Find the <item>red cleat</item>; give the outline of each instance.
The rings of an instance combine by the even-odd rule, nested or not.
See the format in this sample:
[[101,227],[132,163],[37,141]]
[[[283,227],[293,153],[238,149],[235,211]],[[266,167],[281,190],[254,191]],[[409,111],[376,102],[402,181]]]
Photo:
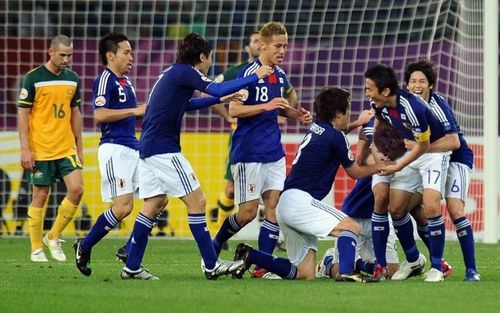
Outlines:
[[373,277],[381,281],[384,280],[389,279],[389,276],[388,267],[383,267],[379,264],[376,264],[374,268]]
[[252,271],[251,276],[253,278],[262,278],[268,271],[266,269],[262,268],[256,268]]
[[453,270],[452,266],[445,261],[445,259],[442,259],[441,264],[441,270],[443,274],[444,278],[446,278],[452,275]]

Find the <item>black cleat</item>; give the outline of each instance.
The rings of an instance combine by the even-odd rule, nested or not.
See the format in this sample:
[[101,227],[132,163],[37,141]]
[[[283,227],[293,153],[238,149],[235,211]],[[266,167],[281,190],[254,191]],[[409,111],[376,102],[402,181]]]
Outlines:
[[250,245],[243,243],[239,243],[241,244],[238,244],[235,250],[234,259],[235,261],[239,260],[243,260],[244,262],[244,266],[239,269],[233,274],[233,278],[242,279],[245,272],[250,268],[251,264],[250,265],[247,261],[250,252],[253,248]]
[[337,273],[336,278],[335,276],[335,281],[342,282],[352,282],[365,283],[369,283],[380,282],[380,279],[372,276],[354,272],[350,274],[343,274]]
[[84,240],[82,238],[78,238],[73,245],[75,252],[75,260],[76,266],[81,273],[86,276],[90,276],[92,272],[90,265],[90,262],[91,252],[85,252],[81,249],[80,245],[82,240]]
[[125,248],[125,246],[121,246],[116,252],[115,255],[119,261],[123,262],[124,264],[126,263],[128,258],[128,254]]

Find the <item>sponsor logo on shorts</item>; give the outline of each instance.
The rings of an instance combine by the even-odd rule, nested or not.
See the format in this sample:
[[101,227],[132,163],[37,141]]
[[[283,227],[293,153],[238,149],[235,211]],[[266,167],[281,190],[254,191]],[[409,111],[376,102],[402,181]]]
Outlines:
[[34,174],[34,178],[39,178],[43,177],[43,173],[39,171],[36,171]]
[[22,88],[19,95],[19,99],[23,100],[27,98],[28,97],[28,93],[27,89],[23,88]]
[[190,175],[191,181],[196,182],[197,180],[197,178],[195,174],[194,173],[190,173]]
[[252,194],[255,193],[256,188],[255,184],[248,184],[247,189],[248,192]]
[[126,184],[124,179],[120,178],[118,181],[118,184],[119,188],[123,189],[124,188]]
[[106,100],[104,96],[99,96],[95,99],[94,103],[95,105],[101,107],[99,106],[104,106],[106,104]]

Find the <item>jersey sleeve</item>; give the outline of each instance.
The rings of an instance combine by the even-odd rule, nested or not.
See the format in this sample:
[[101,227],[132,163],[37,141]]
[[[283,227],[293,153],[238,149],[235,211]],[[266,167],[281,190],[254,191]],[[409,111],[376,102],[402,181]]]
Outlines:
[[190,88],[204,92],[207,88],[212,82],[212,80],[208,78],[199,71],[194,68],[190,66],[183,66],[181,72],[180,70],[180,75],[179,79],[183,84],[187,84]]
[[94,81],[93,90],[93,107],[95,111],[101,108],[109,108],[112,101],[113,95],[113,89],[115,85],[114,80],[110,76],[110,72],[104,72]]
[[414,117],[410,118],[411,128],[416,142],[423,142],[429,140],[431,133],[425,110],[425,105],[417,102],[413,106],[413,111]]
[[438,105],[440,109],[438,116],[440,122],[442,126],[444,133],[458,133],[458,130],[456,125],[456,121],[450,106],[446,99],[438,95],[436,97],[436,102],[438,102]]
[[350,145],[347,138],[344,133],[340,132],[341,131],[337,131],[333,133],[332,139],[331,146],[339,162],[344,168],[348,168],[352,166],[355,160],[354,156],[350,148]]
[[31,76],[29,72],[25,77],[23,81],[22,88],[19,94],[18,99],[17,106],[20,107],[28,108],[32,107],[35,95],[35,90],[34,83],[32,79],[32,74]]

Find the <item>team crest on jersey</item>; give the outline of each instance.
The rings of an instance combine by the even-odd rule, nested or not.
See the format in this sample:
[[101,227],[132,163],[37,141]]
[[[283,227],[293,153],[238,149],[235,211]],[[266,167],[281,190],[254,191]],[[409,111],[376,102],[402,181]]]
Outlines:
[[106,104],[106,100],[104,96],[99,96],[95,99],[94,104],[99,107],[106,105],[104,104]]
[[240,90],[239,91],[239,92],[241,95],[239,99],[239,100],[243,102],[247,100],[249,95],[249,93],[247,89],[242,89]]
[[23,88],[22,88],[19,95],[19,99],[23,100],[27,98],[28,97],[28,93],[27,89]]
[[125,180],[121,178],[118,180],[118,187],[122,189],[125,188],[126,184]]
[[74,93],[74,89],[72,88],[68,88],[66,94],[67,92],[66,98],[67,100],[71,100],[73,97]]
[[255,193],[256,189],[256,188],[255,184],[248,184],[247,187],[247,191],[252,194]]

